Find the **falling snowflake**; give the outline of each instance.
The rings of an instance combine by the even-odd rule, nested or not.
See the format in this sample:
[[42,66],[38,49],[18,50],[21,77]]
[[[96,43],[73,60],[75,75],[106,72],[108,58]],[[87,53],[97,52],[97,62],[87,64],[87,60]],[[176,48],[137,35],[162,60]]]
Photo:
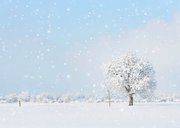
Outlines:
[[54,69],[57,67],[55,65],[51,65],[51,68]]
[[47,30],[47,33],[50,34],[51,32],[51,30]]
[[67,79],[70,79],[71,77],[68,73],[66,76]]
[[70,8],[66,8],[66,10],[68,13],[71,9]]

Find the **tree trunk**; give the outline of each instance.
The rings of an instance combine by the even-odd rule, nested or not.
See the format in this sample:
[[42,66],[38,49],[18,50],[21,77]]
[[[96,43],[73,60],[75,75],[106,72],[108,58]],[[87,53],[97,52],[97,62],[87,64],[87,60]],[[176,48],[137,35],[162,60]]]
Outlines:
[[108,97],[109,107],[111,107],[111,100],[110,91],[108,89]]
[[18,103],[19,101],[19,107],[21,107],[21,101],[19,99]]
[[129,94],[129,106],[133,106],[133,94]]

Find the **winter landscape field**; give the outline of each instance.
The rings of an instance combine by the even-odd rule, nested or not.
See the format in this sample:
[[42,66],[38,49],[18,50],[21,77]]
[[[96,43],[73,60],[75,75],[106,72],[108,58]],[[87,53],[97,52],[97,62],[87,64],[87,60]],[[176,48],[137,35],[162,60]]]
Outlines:
[[29,103],[21,105],[23,106],[19,108],[17,104],[0,104],[0,128],[180,128],[180,103],[137,103],[133,106],[129,107],[128,108],[127,103],[113,103],[110,109],[107,103],[68,103],[42,104]]
[[180,0],[0,0],[0,103],[0,128],[180,128]]

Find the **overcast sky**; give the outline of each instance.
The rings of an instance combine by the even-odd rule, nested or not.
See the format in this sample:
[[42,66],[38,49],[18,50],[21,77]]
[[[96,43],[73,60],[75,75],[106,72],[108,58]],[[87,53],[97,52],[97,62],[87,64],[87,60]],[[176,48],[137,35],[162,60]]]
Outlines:
[[1,0],[0,9],[0,94],[4,95],[6,94],[27,91],[32,93],[47,92],[54,95],[79,92],[79,93],[98,94],[103,94],[103,70],[102,65],[123,54],[130,50],[137,52],[137,55],[145,57],[152,62],[156,71],[157,89],[157,93],[173,93],[180,92],[180,0],[101,0],[15,0]]

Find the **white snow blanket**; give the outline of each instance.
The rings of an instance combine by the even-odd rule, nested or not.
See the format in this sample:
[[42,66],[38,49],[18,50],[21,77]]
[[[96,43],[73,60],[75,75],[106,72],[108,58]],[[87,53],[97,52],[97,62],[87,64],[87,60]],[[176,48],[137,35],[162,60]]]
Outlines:
[[180,103],[143,103],[135,104],[135,106],[130,107],[125,103],[113,103],[110,109],[107,103],[69,103],[55,104],[57,103],[51,104],[23,104],[22,102],[22,107],[18,107],[18,104],[0,104],[0,128],[180,128]]

